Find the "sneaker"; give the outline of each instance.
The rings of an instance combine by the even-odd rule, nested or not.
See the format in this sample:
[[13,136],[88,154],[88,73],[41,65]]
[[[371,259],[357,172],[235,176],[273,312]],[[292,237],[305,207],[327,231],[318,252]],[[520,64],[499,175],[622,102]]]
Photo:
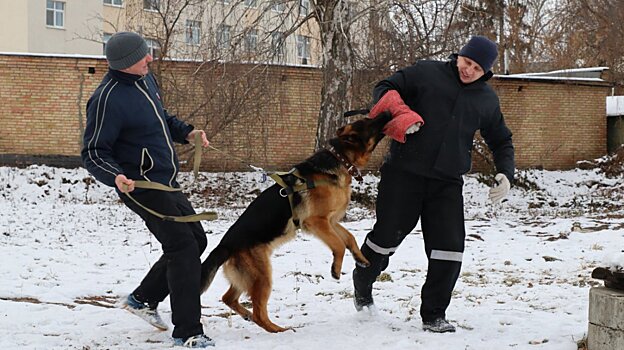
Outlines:
[[210,346],[215,346],[215,342],[211,338],[204,334],[200,334],[186,338],[174,338],[174,346],[181,346],[189,348],[206,348]]
[[455,332],[456,328],[445,319],[441,317],[429,322],[423,322],[423,330],[431,332],[440,333]]
[[128,311],[133,314],[138,316],[155,327],[163,331],[168,329],[168,325],[163,321],[158,312],[156,308],[151,308],[146,304],[135,299],[135,297],[130,293],[126,298],[121,301],[120,307]]

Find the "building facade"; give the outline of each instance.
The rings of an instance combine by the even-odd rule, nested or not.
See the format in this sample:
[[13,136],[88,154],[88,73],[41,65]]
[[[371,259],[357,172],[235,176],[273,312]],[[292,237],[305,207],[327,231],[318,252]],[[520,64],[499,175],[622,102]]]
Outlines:
[[318,26],[314,20],[305,20],[311,10],[310,0],[283,1],[269,0],[191,0],[184,1],[157,0],[0,0],[0,10],[6,17],[0,23],[0,52],[55,54],[103,55],[106,41],[117,31],[136,31],[146,38],[154,56],[204,61],[255,62],[313,66],[320,65],[321,51]]

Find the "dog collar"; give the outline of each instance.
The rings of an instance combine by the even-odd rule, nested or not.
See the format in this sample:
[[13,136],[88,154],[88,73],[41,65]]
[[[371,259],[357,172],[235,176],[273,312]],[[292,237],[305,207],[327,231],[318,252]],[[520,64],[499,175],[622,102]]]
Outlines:
[[341,163],[347,170],[350,175],[355,178],[358,182],[362,182],[363,178],[359,169],[352,163],[348,160],[341,154],[337,152],[333,146],[330,146],[330,147],[326,149],[337,159],[338,159]]

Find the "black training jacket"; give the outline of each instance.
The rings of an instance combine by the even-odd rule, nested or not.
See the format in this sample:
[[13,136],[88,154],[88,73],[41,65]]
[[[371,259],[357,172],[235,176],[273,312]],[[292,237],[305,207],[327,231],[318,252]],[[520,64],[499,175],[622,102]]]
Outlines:
[[173,142],[187,143],[186,136],[193,130],[192,126],[168,114],[162,105],[157,83],[151,74],[140,76],[125,73],[115,70],[109,70],[87,104],[87,119],[81,155],[84,166],[98,180],[107,185],[115,187],[114,178],[122,173],[129,179],[157,182],[172,187],[179,187],[176,181],[179,165]]
[[388,78],[379,82],[374,89],[373,98],[377,102],[387,90],[396,90],[407,105],[424,119],[425,123],[416,133],[407,135],[405,144],[392,141],[386,162],[394,166],[422,176],[461,181],[461,176],[471,169],[471,156],[474,134],[479,130],[493,154],[497,172],[503,173],[513,183],[515,164],[511,132],[505,124],[496,93],[486,82],[493,74],[488,71],[482,78],[470,84],[462,84],[457,69],[457,56],[453,55],[450,61],[436,61],[422,60],[409,67],[398,71]]

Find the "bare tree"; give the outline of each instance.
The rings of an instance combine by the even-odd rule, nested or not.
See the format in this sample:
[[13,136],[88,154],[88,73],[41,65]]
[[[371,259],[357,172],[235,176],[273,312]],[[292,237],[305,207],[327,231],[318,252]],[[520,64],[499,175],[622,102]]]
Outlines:
[[550,41],[550,55],[556,66],[563,67],[596,66],[608,66],[611,71],[613,81],[620,85],[624,84],[624,28],[621,24],[624,19],[624,2],[615,0],[563,0],[558,16],[557,27],[552,31]]

